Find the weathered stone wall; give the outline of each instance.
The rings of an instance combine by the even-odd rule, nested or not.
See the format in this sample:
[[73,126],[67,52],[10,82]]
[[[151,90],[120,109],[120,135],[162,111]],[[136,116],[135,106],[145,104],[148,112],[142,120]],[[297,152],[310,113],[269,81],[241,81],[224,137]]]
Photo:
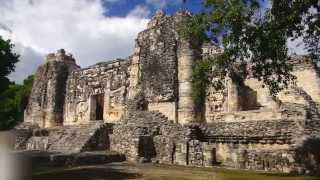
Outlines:
[[149,103],[148,106],[148,110],[151,111],[158,111],[165,115],[168,119],[176,122],[178,114],[177,113],[177,106],[176,102],[163,102],[161,103]]
[[239,120],[225,121],[215,121],[201,128],[204,134],[202,147],[204,156],[204,165],[217,164],[238,168],[283,172],[312,173],[319,174],[320,153],[314,150],[320,147],[319,138],[320,122],[317,118],[311,120],[307,118],[309,109],[302,105],[295,105],[289,104],[283,106],[281,112],[281,119],[274,119],[267,117],[268,120],[259,119],[254,121],[250,116],[247,120],[241,120],[240,116]]
[[[130,86],[129,97],[135,96],[138,90],[143,91],[146,103],[150,104],[149,110],[157,110],[167,115],[170,119],[180,123],[188,123],[194,121],[194,105],[191,96],[191,83],[192,65],[196,58],[195,55],[195,49],[191,47],[191,43],[180,38],[178,31],[179,23],[191,16],[185,12],[179,12],[173,16],[168,16],[159,10],[148,24],[147,29],[140,33],[136,41],[136,47],[134,55],[132,57],[133,64],[130,68],[130,76],[133,74],[129,81],[134,83],[136,87]],[[136,90],[133,92],[130,90]]]
[[[253,92],[256,94],[251,94],[257,96],[256,97],[255,100],[255,102],[254,102],[256,106],[250,109],[274,109],[276,108],[276,104],[269,93],[269,91],[265,86],[264,88],[262,83],[256,79],[250,78],[245,81],[245,85]],[[251,95],[249,96],[253,97]],[[245,104],[245,101],[244,102]]]
[[176,101],[177,93],[177,57],[176,53],[177,45],[177,33],[175,29],[175,23],[172,17],[166,15],[162,12],[158,12],[149,23],[148,28],[140,33],[139,34],[137,40],[138,47],[141,49],[139,53],[140,57],[139,61],[141,74],[140,83],[143,89],[142,89],[145,94],[146,101],[151,102],[161,102]]
[[15,149],[18,150],[23,150],[27,148],[27,143],[29,139],[33,136],[33,133],[34,129],[38,129],[39,127],[38,125],[30,123],[24,122],[15,127],[13,131],[14,131],[15,137]]
[[66,86],[66,82],[69,75],[72,71],[79,68],[76,64],[75,61],[71,55],[66,55],[64,50],[60,50],[55,54],[50,54],[47,56],[46,63],[38,68],[36,73],[34,82],[33,86],[27,107],[25,111],[24,121],[37,124],[41,127],[51,127],[55,126],[62,125],[63,121],[63,107],[65,102]]
[[[115,122],[119,120],[123,113],[126,102],[127,90],[127,80],[128,76],[127,71],[128,65],[128,61],[124,60],[115,60],[115,61],[104,63],[100,63],[90,67],[73,72],[68,79],[65,110],[64,118],[64,125],[73,124],[87,123],[96,120],[103,120],[107,122]],[[96,119],[96,101],[95,97],[99,96],[100,95],[103,100],[103,119]]]
[[135,112],[129,112],[123,119],[121,124],[115,125],[113,131],[112,135],[110,135],[111,143],[111,150],[115,151],[120,152],[126,155],[128,160],[133,161],[150,161],[168,163],[175,162],[179,163],[179,158],[176,158],[180,152],[175,148],[179,146],[179,142],[184,142],[186,137],[188,140],[188,131],[180,125],[174,123],[168,120],[162,113],[153,111],[137,111]]
[[308,105],[311,103],[319,103],[320,101],[320,81],[318,71],[316,65],[309,58],[301,56],[293,56],[290,61],[293,65],[293,74],[297,77],[297,81],[296,85],[289,88],[289,89],[285,90],[278,95],[279,100],[283,102],[297,103],[302,104]]

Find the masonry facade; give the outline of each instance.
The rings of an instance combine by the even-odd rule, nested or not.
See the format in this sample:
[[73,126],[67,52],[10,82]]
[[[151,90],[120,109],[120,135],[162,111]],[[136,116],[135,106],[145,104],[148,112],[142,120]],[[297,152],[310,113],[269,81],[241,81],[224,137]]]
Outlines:
[[284,172],[318,173],[320,169],[320,153],[316,151],[320,146],[320,123],[319,114],[320,92],[320,81],[316,67],[308,58],[297,56],[291,58],[294,69],[293,73],[297,78],[297,84],[281,92],[276,98],[272,98],[258,80],[249,78],[242,87],[238,86],[230,79],[225,79],[224,89],[216,90],[210,86],[207,96],[202,120],[197,118],[192,93],[192,68],[194,63],[202,58],[219,53],[223,50],[212,44],[205,44],[195,48],[192,43],[182,39],[178,34],[179,23],[190,17],[189,12],[181,11],[171,17],[158,11],[148,24],[147,29],[138,34],[133,55],[127,58],[104,62],[85,68],[80,68],[73,57],[62,50],[47,56],[45,64],[39,67],[25,114],[25,122],[16,127],[17,137],[16,149],[39,149],[48,151],[77,152],[104,149],[116,151],[125,155],[127,160],[136,161],[198,166],[209,166],[220,165],[238,168]]

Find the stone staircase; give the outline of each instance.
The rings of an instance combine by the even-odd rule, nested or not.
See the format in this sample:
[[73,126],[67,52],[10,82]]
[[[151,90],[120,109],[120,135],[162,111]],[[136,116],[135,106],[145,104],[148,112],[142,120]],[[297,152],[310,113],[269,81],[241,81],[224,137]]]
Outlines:
[[[91,150],[90,147],[94,147],[89,143],[93,142],[98,143],[96,139],[97,137],[97,133],[101,133],[103,129],[107,130],[105,124],[98,122],[93,122],[88,124],[63,126],[47,129],[48,133],[46,136],[34,136],[30,138],[27,144],[27,150],[43,150],[53,152],[72,153],[76,153]],[[106,139],[108,137],[101,137]]]
[[146,135],[146,134],[154,136],[157,135],[175,135],[184,133],[186,129],[182,126],[179,124],[174,123],[173,121],[168,119],[165,115],[158,111],[131,111],[126,114],[121,120],[121,125],[123,129],[124,126],[128,127],[132,127],[140,129],[144,129],[142,133]]
[[320,117],[319,108],[318,108],[319,106],[312,98],[308,93],[301,88],[299,87],[294,87],[294,90],[301,96],[302,96],[307,103],[308,107],[308,118],[312,119],[317,118],[319,118]]
[[133,112],[128,112],[128,114],[122,118],[121,122],[125,124],[142,125],[151,125],[161,123],[165,123],[170,122],[167,117],[160,112],[158,111],[131,111]]
[[51,144],[52,143],[49,147],[48,151],[53,151],[66,152],[64,153],[71,152],[80,152],[84,150],[87,144],[94,135],[96,131],[102,127],[103,127],[103,123],[95,123],[85,124],[74,126],[66,126],[57,128],[50,131],[50,135],[49,144],[51,140]]
[[34,129],[38,129],[40,127],[31,123],[28,123],[24,122],[16,126],[13,130],[16,137],[15,144],[15,150],[22,150],[26,149],[28,140],[33,134]]

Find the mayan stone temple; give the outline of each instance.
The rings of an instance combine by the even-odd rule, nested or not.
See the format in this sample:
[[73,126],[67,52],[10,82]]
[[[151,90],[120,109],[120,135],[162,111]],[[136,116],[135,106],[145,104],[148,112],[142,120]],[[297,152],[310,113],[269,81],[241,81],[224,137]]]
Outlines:
[[192,68],[194,63],[204,57],[222,53],[221,49],[213,44],[206,43],[196,49],[190,42],[179,37],[178,23],[191,16],[182,10],[171,16],[158,11],[148,24],[146,29],[138,34],[133,54],[127,58],[103,62],[84,68],[79,67],[72,55],[62,50],[47,55],[45,62],[38,68],[28,106],[25,110],[24,122],[15,128],[17,136],[16,150],[38,150],[51,152],[74,153],[93,151],[113,151],[123,154],[128,161],[207,167],[214,166],[223,166],[244,169],[262,170],[280,172],[317,173],[320,169],[320,115],[319,111],[320,97],[320,81],[316,67],[308,58],[298,56],[292,57],[293,73],[297,78],[297,84],[279,93],[274,99],[257,79],[247,79],[244,86],[240,86],[228,79],[224,79],[225,87],[222,91],[210,87],[207,95],[202,119],[196,116],[196,107],[192,95]]

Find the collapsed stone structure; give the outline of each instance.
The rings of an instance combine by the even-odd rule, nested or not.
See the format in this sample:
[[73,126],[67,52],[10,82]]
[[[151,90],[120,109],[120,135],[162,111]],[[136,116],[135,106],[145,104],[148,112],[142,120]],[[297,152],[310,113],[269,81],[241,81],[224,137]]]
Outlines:
[[210,86],[206,99],[204,119],[196,119],[195,105],[192,96],[192,66],[196,60],[222,52],[220,48],[212,44],[206,44],[194,48],[195,42],[189,42],[181,38],[178,33],[179,23],[191,16],[186,12],[178,12],[171,17],[161,12],[157,12],[148,24],[147,29],[139,33],[133,55],[125,59],[104,62],[85,68],[79,68],[73,57],[60,50],[55,54],[48,54],[46,63],[38,68],[29,103],[25,111],[25,122],[16,127],[17,137],[16,149],[35,149],[68,153],[95,150],[110,150],[125,154],[128,160],[136,161],[199,166],[207,166],[220,165],[238,168],[284,172],[317,173],[320,168],[319,138],[320,128],[319,110],[320,96],[320,81],[315,64],[303,57],[293,57],[292,62],[297,80],[296,85],[280,93],[276,98],[272,98],[257,79],[247,79],[244,86],[240,86],[225,78],[225,88],[219,91]]

